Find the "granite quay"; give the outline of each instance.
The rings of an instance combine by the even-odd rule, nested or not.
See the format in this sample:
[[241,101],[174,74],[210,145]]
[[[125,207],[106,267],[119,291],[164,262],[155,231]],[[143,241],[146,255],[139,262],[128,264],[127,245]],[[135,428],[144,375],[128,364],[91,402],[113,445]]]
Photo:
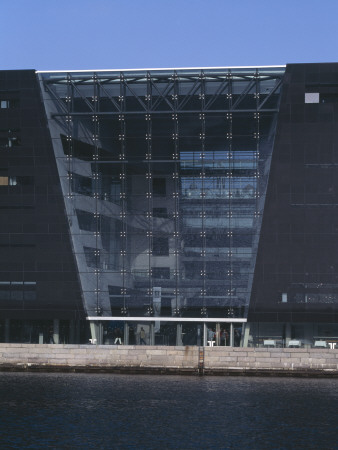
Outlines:
[[226,348],[190,346],[182,347],[146,346],[68,345],[64,344],[57,345],[19,344],[0,344],[0,371],[49,371],[72,372],[98,372],[179,374],[202,375],[246,375],[338,377],[338,350],[334,349],[319,350],[315,349],[253,348]]

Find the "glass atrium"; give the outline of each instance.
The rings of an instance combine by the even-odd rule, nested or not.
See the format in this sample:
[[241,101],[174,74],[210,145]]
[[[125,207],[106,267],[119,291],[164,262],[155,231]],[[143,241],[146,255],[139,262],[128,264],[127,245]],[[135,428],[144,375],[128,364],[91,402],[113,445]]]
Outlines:
[[72,243],[78,269],[86,312],[91,324],[92,334],[102,343],[113,343],[120,329],[124,343],[140,343],[144,332],[147,343],[172,345],[193,344],[209,341],[240,345],[248,312],[259,237],[279,106],[281,86],[285,68],[273,68],[161,70],[38,73],[40,80],[71,233]]

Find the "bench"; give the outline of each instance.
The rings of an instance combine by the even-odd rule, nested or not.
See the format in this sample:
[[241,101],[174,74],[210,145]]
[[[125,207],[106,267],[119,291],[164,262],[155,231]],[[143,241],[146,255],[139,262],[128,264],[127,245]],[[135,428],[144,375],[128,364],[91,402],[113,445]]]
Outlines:
[[276,341],[271,339],[267,339],[263,341],[264,348],[265,347],[276,347]]
[[315,341],[314,344],[314,348],[327,348],[327,342],[325,341]]
[[299,340],[290,340],[287,345],[289,346],[287,347],[298,348],[296,347],[301,347],[301,341]]

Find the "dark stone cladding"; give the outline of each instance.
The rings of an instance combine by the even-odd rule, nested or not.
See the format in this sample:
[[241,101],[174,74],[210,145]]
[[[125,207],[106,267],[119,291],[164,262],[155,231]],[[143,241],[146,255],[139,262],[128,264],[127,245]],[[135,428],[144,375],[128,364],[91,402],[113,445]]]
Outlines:
[[[59,178],[35,70],[0,71],[0,99],[13,100],[11,108],[0,108],[0,133],[2,145],[0,149],[0,177],[4,177],[0,186],[0,291],[0,319],[8,318],[15,319],[80,319],[84,314],[77,272],[71,246],[68,221],[66,216]],[[6,145],[8,133],[17,137],[15,146]],[[17,185],[10,185],[13,178]]]
[[[270,174],[254,277],[248,321],[279,322],[337,322],[338,318],[338,119],[338,63],[326,63],[324,64],[291,64],[287,66],[285,75]],[[305,92],[319,92],[321,96],[319,103],[305,103]],[[288,302],[281,303],[282,293],[288,293]],[[312,300],[317,296],[317,301]]]

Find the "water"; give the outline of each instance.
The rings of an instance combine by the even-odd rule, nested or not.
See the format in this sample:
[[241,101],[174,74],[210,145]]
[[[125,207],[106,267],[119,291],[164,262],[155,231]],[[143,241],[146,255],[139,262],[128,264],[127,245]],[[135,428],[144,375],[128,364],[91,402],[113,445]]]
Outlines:
[[50,449],[188,449],[192,448],[213,449],[332,449],[337,448],[337,379],[256,378],[228,377],[196,377],[89,374],[0,373],[0,448]]

